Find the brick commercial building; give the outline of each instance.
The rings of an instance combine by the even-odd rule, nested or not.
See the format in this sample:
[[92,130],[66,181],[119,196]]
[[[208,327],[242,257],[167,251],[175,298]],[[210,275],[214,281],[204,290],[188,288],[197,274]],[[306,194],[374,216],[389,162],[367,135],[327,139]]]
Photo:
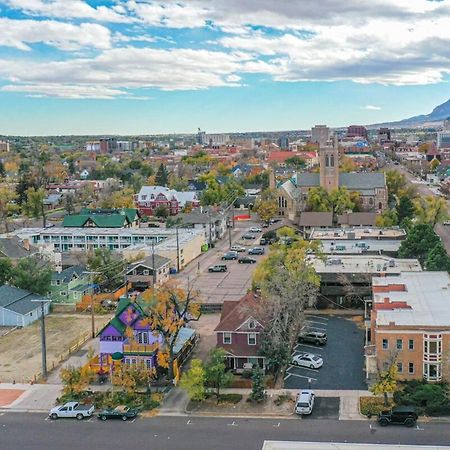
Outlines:
[[428,381],[439,381],[450,378],[450,275],[446,272],[405,272],[398,276],[373,279],[373,305],[370,322],[367,329],[366,362],[367,377],[375,377],[378,369],[385,370],[394,360],[398,367],[399,379],[424,379]]

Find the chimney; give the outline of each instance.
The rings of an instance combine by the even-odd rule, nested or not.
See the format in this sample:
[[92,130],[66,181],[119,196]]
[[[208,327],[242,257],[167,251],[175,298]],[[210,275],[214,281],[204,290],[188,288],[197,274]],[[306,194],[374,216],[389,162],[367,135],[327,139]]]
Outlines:
[[25,250],[29,252],[30,250],[30,246],[29,239],[25,239],[22,241],[22,245]]
[[275,189],[276,187],[276,183],[274,171],[275,170],[271,169],[269,171],[269,188],[271,189]]

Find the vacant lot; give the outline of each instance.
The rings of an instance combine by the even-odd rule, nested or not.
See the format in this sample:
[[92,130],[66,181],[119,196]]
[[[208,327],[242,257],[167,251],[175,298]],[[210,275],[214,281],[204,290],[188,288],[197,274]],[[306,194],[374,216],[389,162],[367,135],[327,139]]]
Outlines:
[[[41,371],[41,351],[40,320],[28,327],[18,329],[5,336],[0,337],[0,382],[29,382],[33,376]],[[59,363],[61,355],[66,354],[69,348],[77,342],[80,338],[91,330],[91,321],[90,316],[72,315],[56,315],[46,317],[47,364],[49,371],[52,367],[52,363]],[[96,317],[96,326],[100,327],[108,320],[107,316]]]

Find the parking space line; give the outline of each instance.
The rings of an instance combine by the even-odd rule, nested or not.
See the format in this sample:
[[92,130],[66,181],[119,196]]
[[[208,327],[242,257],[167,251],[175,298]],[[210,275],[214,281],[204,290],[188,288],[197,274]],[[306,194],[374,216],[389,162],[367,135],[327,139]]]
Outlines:
[[[293,352],[291,356],[293,357],[294,356],[297,354],[301,354],[306,352],[299,350],[295,350],[295,352]],[[314,355],[316,355],[320,357],[322,357],[322,354],[320,353],[314,352]]]
[[328,318],[327,318],[319,316],[311,315],[307,315],[307,317],[313,317],[313,318],[327,321],[330,319]]
[[327,328],[320,327],[313,325],[309,326],[308,325],[308,330],[314,330],[327,331]]
[[313,323],[325,326],[328,324],[325,323],[313,320],[306,320],[306,323]]
[[317,373],[319,372],[318,369],[313,369],[302,366],[290,365],[290,369],[291,367],[293,368],[297,368],[299,369],[312,371]]
[[292,376],[302,378],[310,380],[317,381],[317,379],[312,377],[305,376],[292,373],[289,374]]
[[293,375],[291,373],[287,373],[289,374],[284,377],[284,381],[285,381]]
[[[301,346],[303,347],[312,348],[317,350],[318,348],[317,346],[313,346],[306,344],[301,343],[297,344],[294,348],[296,351],[297,349],[297,347]],[[317,354],[315,351],[314,354]]]

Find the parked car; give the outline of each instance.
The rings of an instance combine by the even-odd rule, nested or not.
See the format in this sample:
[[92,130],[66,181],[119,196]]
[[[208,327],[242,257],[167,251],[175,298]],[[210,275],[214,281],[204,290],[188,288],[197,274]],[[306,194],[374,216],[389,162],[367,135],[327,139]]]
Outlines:
[[298,340],[299,342],[312,343],[316,345],[323,345],[327,343],[327,337],[326,333],[322,332],[308,331],[304,331],[300,333]]
[[242,236],[242,239],[247,240],[251,240],[255,239],[255,236],[253,234],[247,233]]
[[295,355],[292,359],[291,363],[294,365],[303,367],[307,367],[313,369],[318,369],[323,366],[323,359],[320,357],[316,355],[308,353],[300,353],[302,354]]
[[315,395],[313,390],[303,390],[297,395],[295,407],[294,412],[300,415],[306,415],[311,414],[314,406]]
[[218,264],[211,266],[208,268],[208,272],[212,273],[213,272],[226,272],[227,270],[227,266],[224,264]]
[[49,417],[54,420],[61,418],[76,418],[77,420],[81,420],[92,415],[94,411],[94,405],[86,404],[87,405],[82,405],[77,402],[68,402],[63,405],[59,405],[51,409],[49,413]]
[[269,227],[269,223],[264,223],[262,226],[262,228],[268,228]]
[[249,249],[248,253],[251,255],[263,255],[264,253],[264,248],[260,247],[254,247],[250,249]]
[[246,251],[246,247],[241,246],[237,245],[233,245],[233,247],[232,245],[230,249],[231,251],[240,252],[244,252]]
[[378,423],[382,426],[386,426],[390,424],[395,424],[404,425],[408,427],[413,427],[417,421],[418,415],[414,407],[410,406],[400,406],[394,408],[390,410],[383,411],[378,414]]
[[256,263],[256,260],[252,258],[245,256],[238,258],[238,263],[243,264],[251,264]]
[[262,232],[262,229],[258,227],[251,227],[249,230],[250,233],[257,233]]
[[443,224],[445,226],[450,226],[450,220],[446,220],[448,221],[444,221]]
[[113,409],[104,409],[98,414],[98,418],[104,421],[110,419],[120,419],[124,421],[135,418],[137,415],[137,410],[128,407],[123,405],[117,407]]
[[267,239],[263,237],[263,238],[260,239],[259,244],[262,245],[266,245],[268,244],[268,240]]
[[221,259],[224,260],[234,260],[238,259],[238,253],[235,251],[228,251],[223,255]]

